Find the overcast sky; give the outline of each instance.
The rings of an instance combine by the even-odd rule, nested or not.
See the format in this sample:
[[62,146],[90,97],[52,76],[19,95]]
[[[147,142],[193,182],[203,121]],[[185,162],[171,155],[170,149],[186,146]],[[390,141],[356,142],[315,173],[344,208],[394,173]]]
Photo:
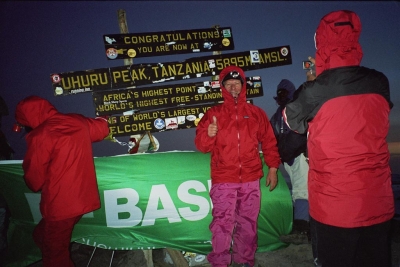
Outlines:
[[[254,103],[264,109],[270,118],[277,108],[274,99],[277,84],[284,78],[291,80],[297,87],[305,80],[305,73],[302,69],[302,61],[315,54],[314,33],[321,18],[329,12],[342,9],[352,10],[360,16],[362,24],[362,31],[360,41],[364,54],[362,65],[368,67],[377,69],[387,75],[391,88],[391,96],[394,107],[390,113],[391,125],[388,141],[400,141],[400,5],[398,1],[380,1],[372,2],[354,1],[165,1],[55,1],[43,2],[1,1],[0,6],[0,22],[2,59],[0,85],[0,94],[7,103],[10,114],[2,118],[2,129],[11,145],[16,152],[15,159],[22,159],[25,153],[26,145],[22,135],[11,132],[16,104],[25,97],[33,94],[49,99],[61,113],[79,113],[91,117],[95,116],[94,106],[91,93],[55,97],[50,78],[51,73],[75,71],[123,66],[124,60],[107,60],[104,50],[103,34],[120,34],[117,16],[117,11],[122,8],[126,13],[129,32],[138,33],[198,29],[209,28],[215,25],[232,28],[235,49],[224,53],[232,53],[286,45],[290,45],[293,61],[291,65],[255,70],[246,72],[247,76],[261,75],[263,81],[264,97],[254,98]],[[160,151],[183,150],[195,150],[194,141],[195,129],[162,132],[154,134],[160,144]],[[127,147],[107,140],[94,145],[94,156],[107,156],[127,153]],[[134,59],[134,64],[182,61],[191,57],[208,56],[213,53],[203,53],[176,55]],[[120,137],[119,141],[128,141],[128,137]]]

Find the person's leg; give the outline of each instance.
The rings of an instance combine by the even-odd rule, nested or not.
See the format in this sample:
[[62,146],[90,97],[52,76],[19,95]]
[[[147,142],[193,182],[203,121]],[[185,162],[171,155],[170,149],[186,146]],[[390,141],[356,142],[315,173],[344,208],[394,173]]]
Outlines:
[[312,252],[314,261],[314,266],[322,266],[318,263],[320,262],[318,258],[317,245],[318,247],[317,235],[315,227],[316,227],[315,222],[315,221],[310,215],[310,235],[312,248]]
[[360,237],[360,233],[358,228],[346,228],[336,227],[324,224],[314,220],[313,222],[315,227],[312,228],[315,232],[318,258],[318,262],[324,267],[354,267],[354,259],[357,247]]
[[295,158],[292,165],[285,163],[284,164],[285,169],[290,176],[292,187],[292,198],[294,205],[294,220],[300,220],[309,221],[308,204],[308,176],[309,166],[305,157],[304,154],[300,154],[299,156]]
[[43,231],[41,248],[42,252],[43,264],[44,267],[73,267],[74,265],[70,257],[70,253],[69,249],[72,232],[75,225],[79,220],[82,216],[76,217],[59,221],[55,221],[41,220],[42,226],[43,227],[37,228]]
[[288,235],[280,237],[281,241],[288,243],[298,244],[302,244],[310,242],[311,238],[310,229],[310,223],[308,195],[308,172],[309,168],[306,157],[302,154],[298,155],[291,163],[292,164],[284,163],[285,170],[289,175],[291,182],[292,186],[293,214],[293,225],[291,233]]
[[43,219],[41,219],[37,226],[34,229],[32,236],[35,243],[39,248],[42,252],[43,243],[43,241],[44,231],[45,223]]
[[260,208],[260,181],[258,180],[252,182],[240,184],[242,185],[238,192],[236,210],[236,225],[233,236],[233,253],[232,257],[234,262],[241,263],[247,263],[251,266],[254,266],[255,253],[257,248],[257,220]]
[[235,219],[235,213],[237,190],[240,184],[227,183],[213,184],[210,191],[210,197],[213,204],[212,214],[213,218],[209,228],[212,234],[212,252],[208,254],[207,258],[213,267],[228,266],[231,261],[230,249],[232,240],[232,235]]
[[356,253],[354,266],[371,267],[379,266],[382,267],[387,267],[391,266],[390,251],[390,239],[389,235],[390,231],[390,221],[366,227],[360,227],[360,238]]

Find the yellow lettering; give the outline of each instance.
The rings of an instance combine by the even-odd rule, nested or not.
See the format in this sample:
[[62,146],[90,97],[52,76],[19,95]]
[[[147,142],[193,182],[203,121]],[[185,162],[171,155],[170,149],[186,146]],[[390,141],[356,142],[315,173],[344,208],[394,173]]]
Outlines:
[[185,75],[185,74],[183,71],[182,73],[183,65],[180,63],[176,65],[179,67],[178,74],[181,75]]
[[173,45],[172,46],[173,50],[187,50],[187,44],[175,44]]
[[124,37],[124,43],[126,44],[130,44],[131,42],[130,38],[128,37]]
[[168,65],[168,72],[169,72],[168,76],[176,76],[176,66],[174,65]]
[[195,92],[196,88],[197,87],[193,85],[193,86],[178,87],[176,88],[176,92],[177,94],[182,93],[191,93]]
[[114,72],[112,73],[113,77],[113,82],[116,83],[117,83],[117,79],[120,79],[121,77],[121,73],[119,72]]
[[190,100],[189,96],[177,96],[175,97],[171,97],[171,103],[182,103],[189,102]]

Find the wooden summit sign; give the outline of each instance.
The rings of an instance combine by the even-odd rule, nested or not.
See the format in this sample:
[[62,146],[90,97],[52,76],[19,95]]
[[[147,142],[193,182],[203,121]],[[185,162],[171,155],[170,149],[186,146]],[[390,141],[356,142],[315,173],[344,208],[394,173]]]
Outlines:
[[234,50],[234,45],[231,27],[199,29],[175,31],[140,33],[112,34],[107,34],[103,35],[106,56],[109,60],[146,57],[177,54],[230,50]]
[[[195,128],[207,110],[213,106],[217,105],[219,103],[205,103],[207,104],[199,105],[178,107],[137,113],[129,115],[115,116],[109,117],[108,122],[110,133],[113,137],[124,136],[128,136],[142,133],[147,131],[150,132],[160,132],[172,130]],[[248,100],[249,103],[252,103],[252,100]]]
[[[121,114],[128,111],[141,111],[171,107],[193,105],[210,102],[215,102],[224,101],[220,89],[219,81],[206,81],[204,82],[190,83],[138,88],[95,92],[93,94],[93,99],[96,110],[96,115],[102,115]],[[247,98],[259,97],[263,96],[263,89],[260,75],[252,77],[246,77]]]
[[125,66],[61,73],[50,74],[55,95],[66,95],[87,92],[116,89],[126,88],[143,85],[160,83],[168,81],[207,77],[217,75],[227,66],[234,65],[241,67],[244,71],[255,70],[265,68],[274,67],[292,64],[291,52],[290,46],[286,46],[267,48],[242,52],[192,58],[179,62],[158,63],[125,65]]

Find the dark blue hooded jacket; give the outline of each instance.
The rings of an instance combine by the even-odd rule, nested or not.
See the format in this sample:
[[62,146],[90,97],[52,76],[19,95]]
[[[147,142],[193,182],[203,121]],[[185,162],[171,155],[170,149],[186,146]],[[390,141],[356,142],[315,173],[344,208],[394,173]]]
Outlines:
[[[279,106],[275,114],[272,116],[270,121],[275,135],[277,139],[278,145],[278,149],[282,162],[286,162],[290,165],[292,164],[294,159],[302,153],[305,153],[307,149],[307,138],[305,134],[299,134],[291,130],[283,120],[282,112],[285,102],[280,106]],[[293,98],[296,90],[294,85],[290,80],[284,79],[277,85],[277,93],[279,89],[286,89],[288,92],[287,98],[287,102],[291,101]],[[276,100],[279,98],[275,97],[273,98]]]

